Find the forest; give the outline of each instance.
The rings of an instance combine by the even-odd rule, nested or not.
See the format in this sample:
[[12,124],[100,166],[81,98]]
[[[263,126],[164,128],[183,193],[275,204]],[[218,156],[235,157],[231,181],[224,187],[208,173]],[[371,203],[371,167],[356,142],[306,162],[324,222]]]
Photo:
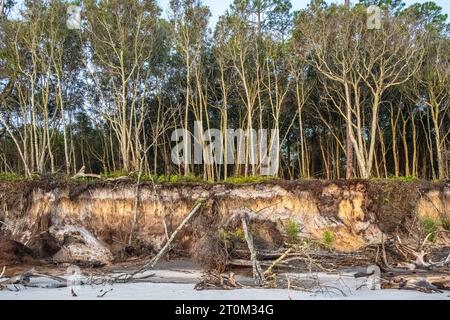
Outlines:
[[[400,0],[358,0],[348,6],[321,0],[312,0],[305,10],[293,11],[291,0],[236,0],[217,21],[213,21],[210,9],[199,0],[171,0],[169,10],[163,10],[156,0],[0,0],[0,176],[29,178],[46,175],[74,176],[83,167],[86,173],[112,175],[137,173],[151,177],[190,177],[210,181],[222,181],[235,177],[259,177],[261,168],[252,163],[246,144],[245,164],[172,163],[171,151],[175,144],[171,133],[179,128],[193,132],[194,123],[200,123],[204,132],[209,129],[278,130],[280,143],[278,177],[284,179],[360,179],[402,177],[444,181],[450,177],[450,27],[448,17],[435,2],[422,2],[407,6]],[[67,10],[70,5],[81,6],[81,29],[67,28]],[[371,4],[381,8],[381,28],[368,28],[368,9]],[[224,152],[232,152],[225,141]]]

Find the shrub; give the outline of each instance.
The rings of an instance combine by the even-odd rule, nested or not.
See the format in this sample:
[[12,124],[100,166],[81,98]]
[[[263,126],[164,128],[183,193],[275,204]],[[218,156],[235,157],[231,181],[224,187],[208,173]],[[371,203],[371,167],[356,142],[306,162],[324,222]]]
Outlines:
[[328,247],[331,247],[334,241],[334,233],[332,231],[328,230],[326,230],[323,235],[323,244]]
[[446,230],[446,231],[450,231],[450,218],[446,217],[442,219],[441,220],[441,224],[442,228]]
[[439,222],[434,219],[427,217],[421,221],[421,228],[423,237],[428,237],[429,242],[433,242],[436,240],[436,236],[439,226]]
[[298,233],[301,231],[297,222],[291,219],[290,219],[286,221],[285,225],[285,229],[287,236],[287,242],[291,244],[297,243],[298,241]]
[[240,241],[244,242],[246,241],[245,236],[245,232],[244,234],[243,228],[238,228],[238,230],[237,228],[233,234],[234,237],[239,239]]
[[23,176],[13,173],[0,173],[0,181],[3,182],[10,182],[21,181],[25,179]]

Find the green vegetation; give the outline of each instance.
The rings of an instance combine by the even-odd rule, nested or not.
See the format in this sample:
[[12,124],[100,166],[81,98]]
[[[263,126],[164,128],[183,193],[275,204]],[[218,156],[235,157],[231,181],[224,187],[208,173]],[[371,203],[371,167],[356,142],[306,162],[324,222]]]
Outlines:
[[129,173],[123,170],[118,170],[116,171],[115,171],[104,173],[101,174],[102,179],[106,180],[107,179],[116,179],[120,177],[125,177],[129,176]]
[[[269,144],[274,136],[271,130],[277,130],[280,143],[276,152],[280,155],[279,168],[272,173],[288,180],[311,179],[368,179],[375,177],[404,182],[413,182],[417,180],[442,181],[449,178],[450,82],[450,40],[448,16],[434,1],[368,0],[356,0],[348,7],[336,0],[311,0],[309,5],[294,12],[292,4],[299,0],[230,0],[228,10],[212,21],[211,10],[206,1],[180,0],[163,1],[153,0],[0,0],[3,6],[0,19],[0,95],[2,103],[0,115],[0,172],[15,172],[32,180],[34,174],[52,177],[61,172],[66,180],[85,165],[86,173],[97,174],[103,171],[116,171],[101,175],[107,179],[143,171],[143,181],[162,183],[186,183],[204,181],[224,181],[233,184],[259,183],[273,178],[252,176],[264,174],[261,156],[253,157],[253,151],[262,151],[260,143]],[[206,161],[188,164],[174,160],[173,146],[188,139],[186,130],[194,135],[194,126],[200,134],[212,129],[218,134],[190,140],[190,157],[194,158],[194,143],[206,153],[222,159],[213,165]],[[69,3],[83,5],[82,31],[67,28],[67,7]],[[374,3],[384,9],[378,30],[367,29],[367,7]],[[225,142],[229,129],[239,130],[247,136],[238,143],[237,135]],[[221,135],[224,152],[211,148]],[[186,132],[172,136],[176,128]],[[258,136],[267,129],[267,139]],[[232,155],[242,161],[228,161]],[[79,179],[90,183],[95,179]],[[5,180],[16,180],[6,175]]]
[[159,175],[143,174],[140,179],[143,182],[152,182],[156,184],[162,184],[167,182],[167,177],[163,175]]
[[449,231],[450,231],[450,218],[446,217],[441,219],[441,225],[444,230]]
[[14,173],[0,173],[0,182],[15,182],[25,180],[25,177],[22,176]]
[[[198,183],[200,182],[205,183],[202,179],[192,174],[186,175],[170,175],[172,176],[159,175],[143,174],[140,178],[140,182],[153,182],[156,184],[164,184],[171,183],[175,184],[180,183]],[[125,171],[113,171],[115,172],[105,173],[101,174],[102,180],[112,179],[116,179],[122,177],[127,177],[132,180],[137,181],[139,177],[137,173],[128,173]],[[78,181],[84,181],[82,178]]]
[[[222,240],[223,241],[228,243],[228,242],[233,240],[237,240],[241,242],[246,242],[245,235],[245,234],[242,227],[238,227],[238,228],[232,231],[221,231],[220,237]],[[250,228],[249,232],[253,234],[255,234],[255,230],[254,230],[251,225]]]
[[323,244],[328,247],[331,247],[333,244],[335,237],[334,233],[330,230],[326,230],[323,235]]
[[433,219],[429,217],[427,217],[422,219],[421,224],[421,228],[423,237],[428,237],[429,242],[435,242],[438,229],[439,229],[439,220]]
[[297,222],[291,219],[290,219],[285,222],[285,229],[287,237],[287,242],[291,244],[294,244],[298,242],[298,233],[300,232],[300,228]]
[[270,181],[279,179],[277,177],[269,176],[250,176],[244,177],[246,176],[238,176],[234,177],[226,178],[225,183],[236,184],[254,184]]
[[233,236],[243,242],[245,242],[246,241],[245,236],[245,232],[244,234],[243,228],[239,228],[235,230],[232,234],[232,236]]
[[392,176],[387,179],[388,181],[392,181],[403,182],[407,183],[420,181],[420,179],[418,177],[414,176],[402,176],[394,177],[396,176]]
[[425,239],[426,236],[430,242],[435,242],[437,238],[438,231],[444,229],[442,230],[450,231],[450,218],[446,217],[437,218],[425,217],[420,222],[421,229],[422,231],[422,235]]
[[[372,178],[369,180],[375,183],[410,183],[419,182],[422,180],[421,179],[415,176],[390,176],[387,178]],[[393,188],[395,188],[397,186],[393,184]]]

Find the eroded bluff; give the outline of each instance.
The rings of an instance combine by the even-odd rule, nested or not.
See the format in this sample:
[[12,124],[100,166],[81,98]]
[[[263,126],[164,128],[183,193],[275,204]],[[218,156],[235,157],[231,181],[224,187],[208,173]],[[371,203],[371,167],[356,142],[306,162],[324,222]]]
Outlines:
[[106,264],[124,252],[140,254],[142,250],[157,251],[201,198],[205,201],[201,222],[188,225],[176,241],[176,248],[189,255],[198,237],[206,231],[217,231],[234,215],[244,211],[250,213],[252,222],[256,226],[252,229],[269,247],[284,243],[286,236],[286,226],[295,224],[300,236],[320,241],[331,234],[333,239],[331,245],[335,250],[349,252],[359,250],[369,245],[377,244],[402,228],[410,217],[450,218],[450,186],[446,184],[362,181],[327,181],[277,182],[249,185],[208,184],[156,185],[144,183],[137,188],[135,182],[126,182],[92,183],[88,184],[35,182],[6,183],[0,184],[0,219],[2,223],[2,236],[42,251],[44,239],[51,237],[54,242],[51,253],[57,262],[83,261],[83,247],[89,256],[90,245],[95,245],[99,256],[93,264]]

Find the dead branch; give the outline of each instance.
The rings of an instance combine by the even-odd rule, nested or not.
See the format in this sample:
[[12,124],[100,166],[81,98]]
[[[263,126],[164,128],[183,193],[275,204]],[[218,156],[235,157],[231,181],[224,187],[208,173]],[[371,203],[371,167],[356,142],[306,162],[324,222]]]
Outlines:
[[235,278],[235,274],[231,272],[232,273],[226,274],[222,274],[208,273],[202,276],[201,282],[196,285],[194,289],[199,291],[204,290],[219,290],[217,289],[225,290],[229,290],[243,287]]
[[260,286],[264,285],[265,279],[263,272],[259,263],[257,259],[257,253],[254,246],[253,237],[249,231],[248,226],[248,219],[245,215],[241,217],[241,220],[245,237],[248,247],[250,251],[253,271],[253,277],[256,285]]
[[384,263],[387,268],[391,269],[393,267],[388,263],[387,259],[385,247],[385,243],[384,234],[382,236],[382,245],[381,243],[382,249],[382,258]]
[[64,283],[68,282],[67,281],[67,280],[61,277],[55,276],[48,274],[38,272],[34,270],[33,270],[26,274],[30,277],[37,277],[48,278],[57,282]]
[[3,221],[0,220],[0,224],[6,227],[6,229],[12,230],[14,229]]
[[31,278],[44,278],[52,280],[58,284],[50,286],[53,288],[60,288],[67,287],[67,280],[60,277],[38,272],[34,269],[30,271],[11,278],[6,281],[2,282],[2,285],[21,285],[25,287],[31,287],[35,288],[50,287],[31,283]]
[[281,262],[289,255],[292,250],[292,248],[289,248],[287,251],[271,264],[269,268],[264,272],[264,276],[267,276],[271,274],[274,267]]
[[[321,264],[327,264],[332,265],[332,262],[336,261],[341,264],[346,262],[350,265],[357,264],[367,264],[371,262],[363,253],[343,253],[327,251],[317,251],[317,249],[309,248],[309,245],[297,245],[290,249],[276,250],[273,251],[263,250],[257,252],[257,257],[261,266],[269,269],[263,273],[267,276],[272,271],[275,266],[279,268],[288,269],[293,269],[297,268],[292,262],[300,261],[303,262],[309,266],[310,272],[312,272],[314,268],[326,272],[333,271]],[[229,266],[252,267],[252,263],[250,260],[240,259],[235,259],[228,262]],[[248,253],[248,251],[240,250],[236,250],[239,256],[244,256],[244,253]]]
[[116,182],[125,181],[129,181],[131,180],[129,176],[119,176],[121,177],[111,178],[106,179],[107,182]]
[[[228,265],[230,266],[239,267],[253,267],[253,265],[252,261],[248,260],[240,259],[234,259],[229,261]],[[297,268],[295,267],[287,264],[283,262],[281,262],[276,265],[281,268],[287,269],[291,269],[293,270]],[[273,265],[274,261],[261,261],[259,262],[260,266],[269,268],[269,267]]]
[[383,275],[382,279],[383,283],[383,289],[394,289],[415,290],[427,293],[436,293],[434,292],[442,293],[441,289],[442,290],[450,290],[450,275],[446,274],[434,274],[430,275],[412,274],[400,274],[402,275],[389,276]]
[[89,177],[92,178],[101,179],[101,176],[96,174],[86,174],[85,171],[85,166],[83,166],[78,173],[74,175],[71,179],[73,180],[77,180],[77,179]]
[[302,275],[298,276],[294,275],[289,276],[285,274],[287,282],[286,284],[280,283],[285,288],[287,284],[287,289],[292,289],[304,292],[328,294],[328,295],[338,293],[345,297],[348,296],[346,292],[338,287],[332,285],[322,284],[318,275],[311,273],[307,275]]
[[[258,250],[257,253],[257,257],[260,261],[265,260],[275,260],[282,256],[285,253],[286,249],[282,248],[283,249],[270,251],[271,250]],[[244,257],[248,256],[248,250],[242,249],[234,249],[234,253],[238,256],[240,257]]]
[[134,277],[135,275],[154,268],[154,267],[162,257],[166,254],[170,247],[172,243],[178,234],[183,228],[197,213],[203,205],[205,201],[199,201],[192,210],[172,234],[171,236],[164,246],[154,258],[131,276]]
[[108,293],[113,291],[113,288],[109,289],[111,290],[105,290],[102,294],[103,289],[101,290],[99,295],[97,295],[98,298],[102,298]]

